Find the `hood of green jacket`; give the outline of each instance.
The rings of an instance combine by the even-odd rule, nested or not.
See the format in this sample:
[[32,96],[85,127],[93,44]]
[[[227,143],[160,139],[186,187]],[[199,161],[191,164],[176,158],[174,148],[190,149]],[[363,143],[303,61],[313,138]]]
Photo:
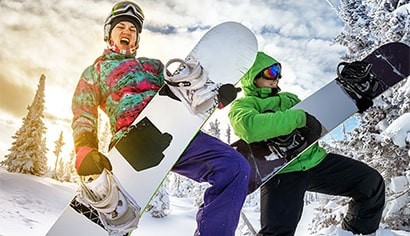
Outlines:
[[266,68],[274,64],[280,64],[278,61],[264,53],[265,52],[258,52],[254,63],[250,69],[243,75],[241,79],[242,87],[244,91],[245,95],[251,96],[255,96],[263,98],[270,96],[272,93],[272,88],[259,88],[254,84],[254,80],[258,74]]

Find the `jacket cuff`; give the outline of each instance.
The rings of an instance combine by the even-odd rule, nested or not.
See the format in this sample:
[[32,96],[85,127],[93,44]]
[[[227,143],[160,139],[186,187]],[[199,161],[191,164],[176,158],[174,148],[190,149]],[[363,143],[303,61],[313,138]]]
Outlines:
[[96,150],[93,148],[88,146],[84,146],[82,147],[78,147],[80,148],[76,149],[76,154],[75,167],[77,171],[78,171],[81,164],[85,158],[91,151]]
[[97,136],[89,132],[84,132],[79,135],[74,137],[74,142],[76,153],[78,148],[79,149],[81,147],[87,146],[98,150],[98,141]]

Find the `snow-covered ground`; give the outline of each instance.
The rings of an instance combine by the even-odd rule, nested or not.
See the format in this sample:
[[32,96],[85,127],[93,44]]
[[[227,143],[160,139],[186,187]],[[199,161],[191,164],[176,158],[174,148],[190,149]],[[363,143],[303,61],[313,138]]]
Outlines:
[[52,222],[64,208],[70,197],[74,193],[75,185],[66,183],[62,184],[49,178],[44,178],[30,175],[10,173],[0,167],[0,236],[29,235],[45,235]]
[[[0,236],[18,236],[22,235],[43,236],[51,226],[58,215],[63,209],[75,192],[76,185],[71,183],[61,183],[49,178],[14,173],[10,173],[0,167]],[[141,220],[140,226],[132,235],[156,235],[179,236],[192,235],[196,225],[195,220],[196,209],[191,198],[181,198],[171,197],[171,212],[167,217],[158,219],[145,214]],[[389,139],[399,147],[405,147],[410,141],[410,112],[405,112],[392,122],[382,121],[376,126],[383,132],[379,135],[378,139]],[[301,220],[295,236],[317,235],[346,236],[352,236],[352,233],[343,230],[337,225],[322,230],[315,234],[310,233],[312,219],[318,214],[317,207],[325,205],[319,202],[313,202],[305,207]],[[406,193],[386,204],[387,215],[402,207],[409,197],[405,190],[409,188],[410,177],[409,173],[392,178],[388,186],[389,190],[395,193]],[[410,232],[379,228],[375,236],[410,236]],[[259,226],[259,214],[254,207],[242,209],[257,230]],[[410,80],[399,90],[402,97],[410,97]],[[344,209],[337,209],[337,204],[329,203],[325,207],[330,208],[336,212]],[[238,229],[236,236],[243,236]]]
[[[193,235],[196,224],[195,219],[196,209],[192,207],[193,201],[187,198],[177,198],[171,197],[171,211],[170,215],[162,219],[157,219],[150,217],[148,213],[141,220],[140,225],[134,235],[154,235],[163,232],[167,232],[167,236]],[[296,235],[299,236],[307,236],[309,220],[311,220],[310,216],[317,204],[312,204],[304,208],[305,212],[298,227]],[[254,208],[244,208],[243,211],[256,230],[259,229],[259,212],[255,212]],[[237,236],[242,235],[238,229]],[[161,228],[161,231],[157,230]]]
[[[0,236],[18,236],[22,235],[39,236],[44,235],[59,213],[63,209],[75,190],[76,186],[72,184],[58,182],[49,178],[44,178],[22,174],[10,173],[0,167]],[[189,198],[179,198],[171,197],[171,212],[167,217],[159,219],[154,218],[147,214],[141,219],[140,226],[132,235],[158,235],[177,236],[192,235],[195,228],[195,218],[196,210],[193,206],[193,200]],[[303,236],[310,235],[308,229],[311,220],[319,203],[316,202],[305,207],[303,215],[297,231],[296,236]],[[318,235],[353,236],[350,232],[345,231],[336,226],[321,231]],[[400,231],[395,231],[387,229],[380,229],[376,232],[378,236],[401,236],[410,235],[410,232]],[[258,221],[259,213],[255,212],[253,208],[245,208],[244,211],[255,228],[259,227]],[[243,235],[238,231],[237,236]]]

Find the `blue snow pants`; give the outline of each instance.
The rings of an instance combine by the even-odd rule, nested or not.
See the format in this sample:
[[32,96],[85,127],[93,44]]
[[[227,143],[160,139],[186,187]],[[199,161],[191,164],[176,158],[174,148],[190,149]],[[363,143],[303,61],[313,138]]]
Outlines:
[[195,236],[234,236],[239,220],[242,206],[246,197],[249,178],[251,169],[250,166],[243,156],[228,145],[218,139],[203,133],[199,132],[182,155],[173,168],[172,171],[199,182],[208,182],[211,186],[205,191],[204,198],[204,202],[200,207],[196,217],[197,225]]

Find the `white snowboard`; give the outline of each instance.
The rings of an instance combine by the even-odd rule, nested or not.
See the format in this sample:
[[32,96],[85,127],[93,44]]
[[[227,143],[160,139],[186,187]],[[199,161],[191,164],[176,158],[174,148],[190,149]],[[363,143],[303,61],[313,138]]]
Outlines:
[[[148,129],[152,138],[152,132],[160,135],[158,140],[145,140],[145,134],[141,145],[145,148],[128,146],[119,148],[121,141],[107,154],[113,166],[112,171],[126,191],[141,208],[140,215],[142,215],[149,202],[172,167],[176,162],[191,140],[207,119],[192,114],[182,103],[167,96],[157,94],[132,124],[137,124],[138,129]],[[257,51],[257,40],[253,33],[240,23],[232,22],[225,22],[210,29],[201,39],[188,56],[192,56],[198,60],[208,74],[210,79],[216,83],[229,84],[236,84],[242,76],[253,64]],[[69,235],[107,235],[106,231],[102,228],[68,206],[47,234],[56,236]],[[156,157],[164,156],[152,163],[144,163],[140,166],[135,159],[127,161],[121,153],[129,152],[136,155],[144,161],[154,159],[146,149],[157,147]],[[142,155],[134,154],[142,149]],[[141,133],[134,137],[141,137]]]

